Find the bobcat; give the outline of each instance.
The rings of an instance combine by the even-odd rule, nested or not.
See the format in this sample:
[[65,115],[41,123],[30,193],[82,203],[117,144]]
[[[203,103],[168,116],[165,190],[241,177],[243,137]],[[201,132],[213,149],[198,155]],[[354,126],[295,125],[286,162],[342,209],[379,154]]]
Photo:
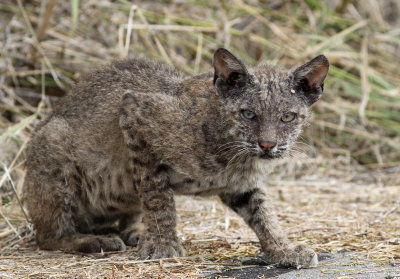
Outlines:
[[309,116],[309,107],[321,97],[329,65],[325,56],[321,55],[292,71],[283,71],[263,64],[251,69],[227,50],[220,47],[214,54],[214,72],[189,77],[159,63],[139,58],[116,61],[91,73],[73,89],[38,127],[27,148],[26,175],[24,190],[26,204],[36,231],[37,243],[41,249],[89,252],[124,250],[127,246],[137,246],[140,259],[184,256],[184,250],[177,237],[174,195],[219,195],[221,201],[239,214],[256,233],[267,260],[282,266],[315,267],[318,262],[315,252],[303,246],[291,244],[280,229],[260,180],[271,168],[271,160],[282,157],[289,152]]

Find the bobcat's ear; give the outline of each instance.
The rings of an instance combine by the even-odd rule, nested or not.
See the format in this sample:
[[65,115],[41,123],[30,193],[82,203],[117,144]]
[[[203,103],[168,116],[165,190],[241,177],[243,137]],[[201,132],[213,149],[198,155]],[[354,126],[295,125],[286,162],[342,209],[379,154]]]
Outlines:
[[327,75],[329,68],[329,62],[327,58],[323,55],[319,55],[310,61],[296,69],[293,73],[296,86],[296,91],[302,94],[305,99],[306,103],[310,106],[317,101],[320,97],[323,91],[324,85],[324,81]]
[[219,48],[214,55],[213,64],[215,72],[214,73],[214,85],[218,92],[224,96],[228,96],[238,92],[244,87],[248,79],[248,72],[245,65],[237,58],[231,53],[227,50],[223,48]]

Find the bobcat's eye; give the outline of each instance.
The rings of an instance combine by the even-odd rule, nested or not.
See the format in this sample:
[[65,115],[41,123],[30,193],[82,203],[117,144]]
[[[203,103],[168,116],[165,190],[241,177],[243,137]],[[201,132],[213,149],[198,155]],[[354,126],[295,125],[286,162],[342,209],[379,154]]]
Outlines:
[[251,120],[254,120],[256,118],[256,114],[253,112],[249,110],[242,110],[241,113],[242,114],[244,118]]
[[287,112],[289,113],[285,113],[281,118],[281,121],[286,123],[289,122],[293,121],[297,116],[297,114],[292,112]]

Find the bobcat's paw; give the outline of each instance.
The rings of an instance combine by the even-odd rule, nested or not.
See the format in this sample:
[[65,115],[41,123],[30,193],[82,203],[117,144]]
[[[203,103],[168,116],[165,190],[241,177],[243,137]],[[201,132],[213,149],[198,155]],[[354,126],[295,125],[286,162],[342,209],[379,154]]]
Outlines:
[[136,224],[126,229],[120,233],[120,236],[126,245],[134,247],[136,247],[138,244],[140,237],[144,232],[144,225],[141,223],[137,224]]
[[318,266],[318,259],[317,255],[313,250],[306,247],[302,245],[297,246],[292,248],[287,248],[271,250],[264,251],[268,261],[284,267],[293,267],[298,269],[303,268],[312,268]]
[[105,236],[90,235],[78,237],[74,239],[73,244],[74,250],[85,253],[98,253],[102,251],[106,252],[107,251],[121,251],[127,249],[124,243],[120,237],[113,235]]
[[154,241],[156,242],[150,241],[145,241],[140,243],[139,254],[140,259],[144,260],[147,259],[153,259],[166,258],[179,257],[184,256],[184,250],[180,243],[176,241],[168,241],[162,242]]

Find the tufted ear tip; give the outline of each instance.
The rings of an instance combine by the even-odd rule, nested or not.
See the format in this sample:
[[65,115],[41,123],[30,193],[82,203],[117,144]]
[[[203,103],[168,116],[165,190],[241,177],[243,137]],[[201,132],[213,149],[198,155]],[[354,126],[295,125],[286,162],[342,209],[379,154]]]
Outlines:
[[326,56],[322,54],[321,54],[317,56],[313,59],[310,61],[321,61],[319,62],[323,64],[328,67],[329,67],[329,62]]
[[214,59],[218,56],[224,53],[228,53],[231,54],[227,49],[223,48],[219,48],[215,51],[214,55]]

